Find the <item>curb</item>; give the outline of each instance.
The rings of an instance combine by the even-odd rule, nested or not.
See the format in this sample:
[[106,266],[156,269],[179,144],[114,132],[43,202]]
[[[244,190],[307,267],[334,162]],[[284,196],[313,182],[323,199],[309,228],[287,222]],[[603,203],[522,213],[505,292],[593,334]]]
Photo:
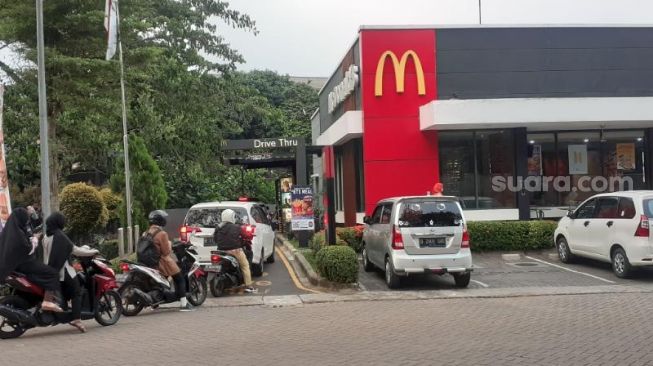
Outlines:
[[653,293],[653,288],[619,285],[599,286],[535,287],[486,289],[411,291],[376,291],[346,295],[334,293],[308,294],[298,295],[272,296],[233,297],[210,299],[201,306],[207,308],[254,306],[260,306],[273,308],[294,307],[315,304],[376,301],[402,301],[468,299],[488,299],[534,297],[549,296],[576,296],[606,294],[632,294]]
[[312,286],[334,290],[341,290],[345,289],[354,290],[359,290],[359,284],[342,284],[329,281],[323,278],[318,274],[314,270],[300,251],[295,248],[282,234],[277,233],[276,238],[283,253],[291,264],[297,275],[303,283],[302,279],[307,280]]

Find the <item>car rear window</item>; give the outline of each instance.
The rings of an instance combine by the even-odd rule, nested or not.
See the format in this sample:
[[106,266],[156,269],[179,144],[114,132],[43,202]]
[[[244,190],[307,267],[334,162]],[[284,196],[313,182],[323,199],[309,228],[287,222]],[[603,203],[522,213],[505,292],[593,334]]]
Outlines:
[[222,211],[229,208],[235,211],[237,215],[237,219],[240,219],[242,224],[248,224],[249,220],[247,212],[243,207],[221,207],[219,208],[206,208],[190,209],[186,217],[186,225],[188,226],[204,228],[215,228],[220,223]]
[[649,218],[653,218],[653,199],[646,199],[643,201],[644,211],[645,215]]
[[462,216],[459,207],[455,202],[449,201],[439,201],[435,200],[427,201],[416,201],[411,200],[402,202],[398,223],[399,227],[430,227],[459,226],[462,222]]

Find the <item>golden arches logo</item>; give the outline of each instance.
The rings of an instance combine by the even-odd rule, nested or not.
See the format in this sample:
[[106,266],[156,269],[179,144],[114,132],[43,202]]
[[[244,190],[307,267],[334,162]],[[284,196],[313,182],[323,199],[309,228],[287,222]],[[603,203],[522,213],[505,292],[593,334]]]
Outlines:
[[415,65],[417,79],[418,95],[426,95],[425,78],[424,73],[419,56],[412,50],[407,50],[402,56],[400,60],[393,51],[387,51],[382,54],[378,62],[375,78],[375,96],[383,96],[383,75],[385,62],[388,57],[392,60],[395,76],[396,89],[397,93],[403,93],[405,88],[405,71],[408,59],[411,57]]

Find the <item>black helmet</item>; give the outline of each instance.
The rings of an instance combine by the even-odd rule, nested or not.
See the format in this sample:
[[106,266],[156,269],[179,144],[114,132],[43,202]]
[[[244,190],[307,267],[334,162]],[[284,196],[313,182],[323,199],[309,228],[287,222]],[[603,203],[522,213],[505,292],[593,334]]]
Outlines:
[[168,213],[163,210],[156,210],[149,213],[148,218],[150,225],[156,225],[161,227],[165,227],[167,223]]

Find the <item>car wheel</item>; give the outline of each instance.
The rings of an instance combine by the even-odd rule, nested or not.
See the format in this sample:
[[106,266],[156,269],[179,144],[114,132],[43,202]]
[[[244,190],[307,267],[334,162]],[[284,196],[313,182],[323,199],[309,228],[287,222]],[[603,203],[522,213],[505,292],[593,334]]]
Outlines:
[[573,260],[573,256],[571,252],[570,251],[568,243],[566,239],[562,236],[557,240],[556,245],[560,261],[563,263],[569,263]]
[[261,277],[264,271],[264,262],[265,264],[264,255],[264,251],[262,248],[261,253],[260,262],[257,264],[253,264],[252,267],[252,275],[255,277]]
[[630,264],[625,251],[621,248],[618,248],[613,251],[612,258],[612,265],[613,271],[617,277],[622,278],[628,278],[632,272],[632,268]]
[[366,246],[363,246],[362,253],[363,267],[366,272],[370,272],[374,270],[374,265],[369,261]]
[[394,272],[394,269],[392,264],[388,257],[387,259],[386,257],[385,266],[385,278],[387,286],[391,289],[396,289],[400,287],[400,279],[398,275]]
[[463,273],[454,273],[453,275],[456,287],[460,288],[464,288],[468,287],[469,284],[471,279],[471,272],[467,272]]
[[275,253],[274,246],[273,246],[271,255],[270,255],[266,261],[267,264],[270,264],[275,263]]

